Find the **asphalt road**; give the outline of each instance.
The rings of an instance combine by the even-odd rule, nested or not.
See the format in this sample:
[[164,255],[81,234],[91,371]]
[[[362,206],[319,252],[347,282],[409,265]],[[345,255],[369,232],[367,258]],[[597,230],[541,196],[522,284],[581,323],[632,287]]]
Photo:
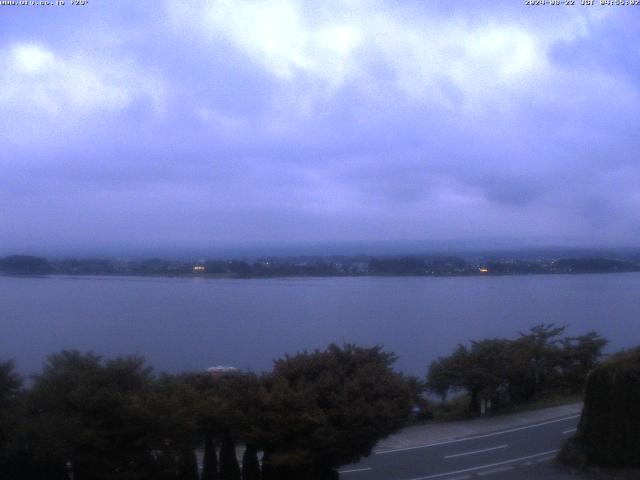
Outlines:
[[575,431],[580,415],[573,414],[540,422],[433,444],[378,452],[366,458],[359,463],[342,468],[339,475],[342,480],[462,480],[481,479],[496,480],[519,479],[540,479],[565,478],[564,474],[553,469],[552,462],[562,444]]

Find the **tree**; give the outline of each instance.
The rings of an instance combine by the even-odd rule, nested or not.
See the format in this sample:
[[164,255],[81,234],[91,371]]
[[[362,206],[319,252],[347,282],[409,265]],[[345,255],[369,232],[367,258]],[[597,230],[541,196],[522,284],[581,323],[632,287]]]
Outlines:
[[257,447],[252,444],[247,444],[243,455],[242,468],[242,480],[260,480],[261,476],[260,473],[260,466],[258,461],[257,452]]
[[369,272],[376,275],[425,275],[425,263],[423,259],[408,257],[402,258],[374,258],[369,263]]
[[25,255],[12,255],[4,258],[0,260],[0,269],[10,273],[23,274],[41,274],[49,272],[51,268],[47,260],[43,258]]
[[241,478],[240,469],[236,455],[236,451],[235,444],[228,433],[223,436],[220,453],[220,480],[240,480]]
[[15,365],[13,361],[7,361],[3,362],[0,362],[0,412],[4,411],[7,408],[14,402],[19,392],[22,385],[22,379],[15,371]]
[[584,386],[585,380],[590,371],[596,367],[603,354],[604,349],[609,342],[593,330],[584,335],[575,337],[569,337],[562,340],[562,350],[561,373],[563,383],[570,392],[581,392]]
[[[240,469],[235,452],[237,442],[255,445],[259,431],[259,420],[262,410],[260,395],[260,382],[254,374],[243,374],[229,375],[216,378],[206,374],[194,373],[185,376],[185,380],[197,395],[197,402],[193,409],[199,435],[205,440],[205,465],[219,465],[219,479],[240,479]],[[216,442],[221,444],[219,464],[214,458]],[[214,466],[209,466],[204,473],[213,478]],[[210,441],[210,448],[206,447]]]
[[449,357],[441,357],[431,363],[428,371],[426,384],[427,388],[430,392],[439,396],[444,403],[449,393],[456,390],[466,388],[466,383],[464,377],[470,365],[470,354],[468,348],[464,345],[460,344]]
[[18,397],[22,384],[22,379],[15,371],[15,364],[11,361],[0,362],[0,478],[7,478],[15,472],[16,467],[15,463],[17,459],[14,454],[9,448],[19,426],[16,422],[16,410]]
[[511,380],[511,396],[514,401],[521,402],[530,400],[553,385],[558,375],[557,368],[561,362],[562,352],[560,347],[561,341],[560,337],[564,332],[567,326],[557,326],[553,324],[541,324],[533,327],[527,333],[519,332],[520,337],[513,342],[514,351]]
[[32,416],[31,426],[37,456],[54,459],[60,464],[71,463],[75,480],[127,479],[134,478],[145,470],[148,463],[150,426],[152,421],[145,406],[144,397],[151,381],[151,371],[140,357],[127,357],[103,362],[101,358],[91,353],[84,354],[76,351],[65,351],[49,356],[41,374],[36,377],[34,385],[27,399]]
[[149,447],[155,454],[151,462],[154,479],[171,480],[193,477],[194,453],[195,449],[201,445],[202,438],[199,430],[198,419],[199,406],[201,400],[199,394],[193,387],[189,375],[176,375],[162,374],[153,384],[150,392],[145,402],[146,407],[153,420],[149,433]]
[[405,381],[409,390],[410,398],[412,406],[412,417],[417,420],[429,420],[433,418],[433,414],[430,408],[429,402],[427,400],[424,395],[427,389],[426,383],[416,376],[408,375],[410,376],[404,376]]
[[348,344],[341,348],[332,344],[324,351],[306,352],[276,360],[272,374],[264,379],[264,408],[261,444],[265,451],[263,476],[274,478],[333,478],[337,475],[333,469],[345,464],[354,462],[369,454],[377,441],[402,427],[410,413],[411,403],[410,392],[405,379],[390,368],[397,357],[384,351],[381,347],[363,348]]
[[572,462],[577,466],[588,464],[610,467],[625,467],[640,468],[640,383],[640,346],[614,356],[596,368],[589,374],[585,391],[585,400],[581,419],[575,437],[567,443],[561,453],[561,459]]
[[207,432],[204,436],[203,470],[202,473],[201,480],[219,480],[217,454],[215,445],[213,441],[213,435]]
[[508,340],[500,339],[488,339],[479,341],[473,341],[467,362],[466,371],[462,374],[463,385],[470,394],[470,411],[476,412],[480,410],[480,399],[486,399],[497,403],[509,388],[508,377],[512,367],[511,358],[511,344]]
[[480,411],[480,399],[490,399],[495,400],[506,391],[508,371],[511,365],[510,358],[511,351],[509,341],[500,339],[487,339],[479,341],[472,341],[470,349],[460,344],[450,357],[441,358],[432,364],[427,376],[427,383],[431,391],[440,395],[444,398],[450,390],[463,389],[469,394],[469,411],[474,412]]
[[429,391],[440,398],[443,404],[446,400],[448,395],[457,383],[453,376],[454,372],[447,357],[441,357],[431,363],[428,370],[426,385]]
[[199,480],[197,460],[195,452],[193,448],[187,446],[180,451],[179,464],[178,480]]
[[27,405],[25,401],[25,393],[21,390],[22,384],[22,379],[15,371],[14,362],[9,361],[0,363],[0,477],[4,480],[68,480],[67,470],[63,462],[52,458],[48,455],[36,454],[31,443],[30,419]]
[[597,363],[607,342],[594,331],[582,336],[561,338],[566,327],[549,324],[541,324],[534,327],[514,340],[506,339],[487,339],[471,342],[470,347],[459,345],[450,356],[439,358],[431,364],[427,376],[427,388],[433,393],[438,395],[444,400],[450,391],[463,390],[468,394],[470,411],[477,412],[480,406],[479,398],[490,399],[495,405],[527,402],[541,395],[555,392],[580,391],[588,373]]

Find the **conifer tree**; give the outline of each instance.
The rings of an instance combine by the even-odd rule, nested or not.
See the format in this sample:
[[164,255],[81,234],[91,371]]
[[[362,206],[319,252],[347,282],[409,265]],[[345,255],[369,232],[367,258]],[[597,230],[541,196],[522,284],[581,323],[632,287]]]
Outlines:
[[235,444],[228,433],[224,433],[222,441],[220,455],[220,480],[241,480],[240,470],[235,449]]
[[257,449],[255,445],[251,444],[247,444],[245,451],[243,455],[242,466],[242,480],[260,480],[260,468],[257,456]]
[[211,434],[205,434],[204,448],[203,467],[201,480],[219,480],[217,455],[215,446]]
[[182,450],[180,457],[180,465],[179,480],[199,480],[197,462],[197,460],[194,449],[186,449]]

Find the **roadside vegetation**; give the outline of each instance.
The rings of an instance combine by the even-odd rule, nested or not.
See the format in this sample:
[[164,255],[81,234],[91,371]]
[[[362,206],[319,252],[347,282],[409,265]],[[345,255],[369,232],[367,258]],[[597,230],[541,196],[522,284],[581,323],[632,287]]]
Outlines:
[[560,454],[560,460],[567,465],[581,469],[597,467],[605,468],[608,472],[615,471],[618,478],[640,478],[640,347],[613,356],[592,371],[586,382],[584,407],[582,416],[576,435],[566,443]]
[[[141,356],[104,359],[94,354],[67,350],[49,356],[41,371],[27,385],[10,362],[0,363],[0,478],[8,480],[311,480],[338,479],[337,468],[370,454],[377,442],[413,421],[449,420],[474,417],[490,411],[511,412],[519,409],[542,407],[580,398],[587,377],[587,399],[577,447],[585,452],[599,451],[599,441],[610,446],[624,440],[630,443],[616,452],[617,458],[639,458],[639,351],[617,356],[599,366],[607,341],[594,331],[580,336],[565,336],[565,327],[542,323],[512,339],[485,339],[458,346],[450,355],[432,362],[425,381],[393,371],[396,356],[378,347],[364,348],[349,344],[342,346],[330,345],[326,350],[300,353],[276,360],[271,371],[264,374],[195,372],[179,374],[156,374]],[[588,461],[615,462],[610,458],[600,459],[587,452]],[[625,427],[625,437],[608,425]]]
[[468,417],[493,410],[512,411],[523,405],[549,406],[560,403],[566,399],[574,399],[581,394],[588,374],[598,363],[608,342],[594,331],[578,336],[563,336],[567,327],[550,324],[542,324],[532,328],[527,332],[521,332],[516,339],[495,338],[472,341],[469,345],[461,344],[448,356],[439,358],[430,365],[427,376],[427,388],[431,394],[440,398],[440,404],[434,405],[433,410],[435,418],[451,419]]
[[[250,374],[224,375],[216,378],[207,373],[155,375],[142,357],[103,359],[91,353],[64,351],[50,356],[30,387],[25,389],[11,362],[0,363],[0,478],[7,480],[238,480],[338,479],[336,468],[368,455],[377,441],[404,426],[411,410],[411,381],[391,369],[396,357],[378,347],[366,348],[330,345],[326,350],[288,356],[276,361],[271,372],[261,376]],[[236,454],[238,445],[244,446],[244,455],[240,460]],[[200,473],[196,456],[198,450],[203,456]]]

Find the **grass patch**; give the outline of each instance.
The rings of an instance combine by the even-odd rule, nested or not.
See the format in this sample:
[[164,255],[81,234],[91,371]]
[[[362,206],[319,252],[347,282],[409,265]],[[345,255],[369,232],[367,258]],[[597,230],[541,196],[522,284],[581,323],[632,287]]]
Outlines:
[[490,415],[497,415],[523,412],[560,406],[583,402],[584,398],[582,394],[573,394],[569,395],[548,395],[527,403],[502,407],[491,412]]
[[[468,395],[461,395],[444,402],[430,401],[427,408],[430,414],[428,420],[416,420],[410,423],[414,425],[422,425],[435,422],[443,422],[460,421],[472,419],[481,417],[478,413],[469,412],[469,399]],[[502,406],[491,410],[484,416],[496,416],[548,408],[553,407],[578,403],[583,401],[583,395],[572,394],[574,395],[549,395],[524,404]]]
[[442,402],[432,404],[431,407],[433,415],[432,421],[436,421],[440,422],[460,420],[470,419],[475,417],[475,414],[469,411],[469,398],[467,395],[463,395],[442,403]]

